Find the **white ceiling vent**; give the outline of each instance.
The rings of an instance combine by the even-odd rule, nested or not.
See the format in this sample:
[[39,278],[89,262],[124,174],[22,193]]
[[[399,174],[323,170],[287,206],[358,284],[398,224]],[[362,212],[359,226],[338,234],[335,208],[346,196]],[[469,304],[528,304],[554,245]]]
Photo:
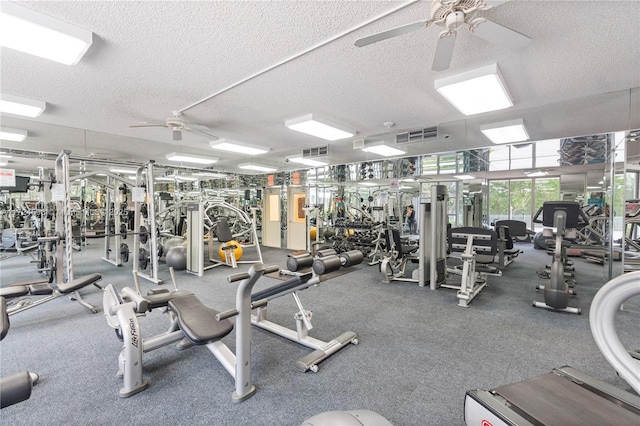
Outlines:
[[402,144],[418,142],[430,139],[438,138],[438,130],[437,126],[432,126],[434,127],[430,127],[412,131],[399,133],[396,134],[396,144]]
[[328,145],[324,146],[316,147],[315,148],[303,149],[303,158],[308,158],[326,156],[328,155]]
[[365,139],[357,139],[353,140],[353,149],[360,149],[364,148],[365,141],[363,140]]

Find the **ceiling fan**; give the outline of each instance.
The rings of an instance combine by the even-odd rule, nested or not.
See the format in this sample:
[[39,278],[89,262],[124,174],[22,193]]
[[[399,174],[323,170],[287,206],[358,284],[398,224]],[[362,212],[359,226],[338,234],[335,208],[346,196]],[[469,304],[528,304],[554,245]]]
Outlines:
[[174,141],[178,141],[182,140],[182,132],[185,131],[196,133],[216,141],[218,137],[210,133],[210,129],[207,127],[202,125],[192,124],[181,118],[182,114],[178,112],[174,112],[172,117],[166,119],[164,123],[161,122],[157,123],[140,123],[128,126],[131,128],[148,127],[164,127],[172,129],[172,137]]
[[440,33],[432,66],[432,70],[441,71],[449,68],[455,44],[456,30],[464,24],[468,24],[468,29],[476,36],[496,45],[512,50],[518,50],[524,48],[531,42],[531,38],[513,30],[478,16],[478,12],[491,9],[510,0],[485,1],[487,0],[433,0],[430,12],[431,18],[415,22],[370,35],[356,40],[355,45],[361,47],[426,27],[432,24],[438,25],[446,29]]

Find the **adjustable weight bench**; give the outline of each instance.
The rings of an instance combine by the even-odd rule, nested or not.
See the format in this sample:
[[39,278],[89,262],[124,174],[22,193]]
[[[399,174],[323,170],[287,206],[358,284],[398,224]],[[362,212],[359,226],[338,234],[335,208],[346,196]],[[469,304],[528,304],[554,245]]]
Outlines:
[[[7,309],[10,316],[58,298],[62,296],[68,295],[83,306],[91,310],[92,313],[98,313],[97,308],[83,300],[78,290],[92,284],[100,288],[96,283],[102,279],[101,275],[97,273],[93,273],[62,284],[53,284],[43,283],[5,287],[0,289],[0,296],[9,299],[20,298],[11,304]],[[47,296],[32,302],[30,301],[29,296]]]

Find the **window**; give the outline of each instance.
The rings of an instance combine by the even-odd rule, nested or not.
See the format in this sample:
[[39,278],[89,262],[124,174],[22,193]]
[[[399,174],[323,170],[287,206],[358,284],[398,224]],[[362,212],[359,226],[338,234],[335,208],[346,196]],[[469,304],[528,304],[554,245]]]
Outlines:
[[489,182],[489,224],[491,224],[498,220],[502,220],[509,219],[509,209],[510,211],[509,202],[510,198],[509,189],[509,180],[496,180]]

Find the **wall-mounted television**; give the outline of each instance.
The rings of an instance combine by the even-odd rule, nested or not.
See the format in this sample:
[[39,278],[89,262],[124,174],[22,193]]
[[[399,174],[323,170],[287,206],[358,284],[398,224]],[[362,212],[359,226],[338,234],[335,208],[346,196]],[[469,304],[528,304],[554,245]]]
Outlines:
[[16,175],[15,180],[16,186],[0,186],[0,191],[14,193],[24,193],[28,192],[28,186],[30,179],[29,177],[17,176]]

